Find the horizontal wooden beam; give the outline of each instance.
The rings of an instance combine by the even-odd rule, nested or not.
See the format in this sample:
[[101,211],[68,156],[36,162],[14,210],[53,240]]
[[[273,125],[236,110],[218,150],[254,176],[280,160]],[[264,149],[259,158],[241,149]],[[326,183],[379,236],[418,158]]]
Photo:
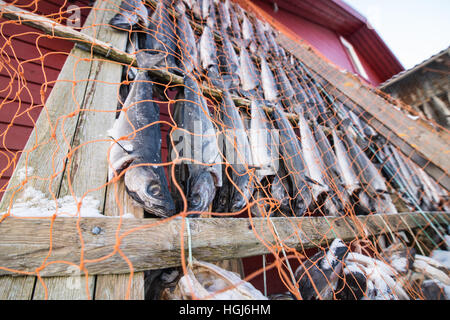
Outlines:
[[[130,273],[130,266],[127,261],[131,263],[135,272],[181,265],[181,240],[187,250],[187,230],[181,233],[185,221],[180,218],[163,221],[156,219],[131,219],[105,218],[57,218],[52,222],[51,218],[29,219],[9,217],[0,222],[0,275],[22,275],[16,271],[34,273],[38,270],[40,275],[45,277],[73,274],[74,268],[70,264],[79,265],[83,262],[84,268],[91,274],[113,274]],[[427,226],[430,220],[435,224],[449,224],[450,214],[431,214],[426,218],[417,212],[391,215],[375,215],[363,217],[328,217],[274,218],[270,220],[263,218],[219,218],[189,219],[193,257],[200,260],[212,261],[268,254],[273,244],[283,242],[286,246],[300,250],[321,246],[338,237],[345,241],[363,237]]]
[[354,76],[342,72],[337,68],[323,59],[309,47],[294,40],[281,33],[277,38],[278,43],[298,58],[319,77],[327,81],[330,85],[326,87],[327,92],[332,86],[335,91],[334,95],[343,94],[365,112],[366,120],[381,134],[421,167],[443,187],[450,192],[450,163],[448,159],[450,135],[447,131],[438,131],[422,119],[412,120],[405,113],[397,109],[391,104]]

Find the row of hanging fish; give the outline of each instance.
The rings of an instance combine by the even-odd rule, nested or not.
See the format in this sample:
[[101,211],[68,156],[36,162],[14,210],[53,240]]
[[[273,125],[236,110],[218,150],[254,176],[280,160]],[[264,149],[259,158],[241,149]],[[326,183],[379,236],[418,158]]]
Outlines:
[[[124,78],[134,84],[121,86],[122,110],[111,132],[114,142],[109,156],[112,164],[110,178],[126,169],[124,176],[127,193],[148,211],[165,218],[184,209],[183,193],[186,199],[188,211],[205,212],[239,212],[250,204],[252,214],[258,216],[277,215],[300,216],[318,211],[326,215],[343,215],[350,210],[363,215],[373,212],[396,213],[385,177],[391,181],[395,174],[402,186],[394,185],[412,209],[436,209],[441,207],[446,194],[425,172],[399,153],[389,143],[384,143],[380,153],[381,171],[368,155],[366,144],[360,143],[361,137],[376,137],[376,132],[347,106],[330,98],[305,66],[275,42],[276,33],[270,25],[248,15],[239,5],[230,1],[160,0],[153,10],[142,1],[122,1],[119,13],[110,21],[111,26],[132,32],[127,51],[136,55],[139,68],[124,68]],[[162,164],[159,107],[154,98],[167,99],[164,89],[141,68],[159,68],[184,77],[184,85],[177,90],[172,115],[177,129],[168,134],[169,160],[176,164],[170,190],[163,166],[144,166],[145,163]],[[222,101],[207,100],[202,92],[203,85],[222,89]],[[235,97],[243,97],[250,101],[250,107],[244,110],[235,104]],[[299,119],[294,127],[288,114]],[[396,168],[389,174],[389,167]]]

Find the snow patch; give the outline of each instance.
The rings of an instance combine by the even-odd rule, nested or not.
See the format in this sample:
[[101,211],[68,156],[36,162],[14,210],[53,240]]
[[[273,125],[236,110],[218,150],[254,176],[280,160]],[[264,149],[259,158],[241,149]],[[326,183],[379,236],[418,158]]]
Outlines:
[[[55,200],[47,198],[41,191],[37,190],[30,186],[26,186],[21,196],[14,204],[10,212],[11,216],[18,217],[50,217],[55,214],[59,217],[77,217],[78,215],[82,217],[104,217],[98,209],[99,204],[99,200],[89,196],[84,197],[78,211],[79,200],[70,195]],[[5,214],[6,212],[0,214],[1,215]]]

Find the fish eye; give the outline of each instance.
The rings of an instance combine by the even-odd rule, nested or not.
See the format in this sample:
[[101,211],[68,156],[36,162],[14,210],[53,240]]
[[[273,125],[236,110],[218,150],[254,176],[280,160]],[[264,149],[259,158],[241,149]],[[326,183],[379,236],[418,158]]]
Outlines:
[[190,202],[192,206],[198,206],[200,203],[201,202],[201,198],[199,194],[196,194],[191,197]]
[[155,183],[151,184],[147,187],[147,193],[150,195],[154,196],[158,196],[161,192],[161,188],[159,184]]

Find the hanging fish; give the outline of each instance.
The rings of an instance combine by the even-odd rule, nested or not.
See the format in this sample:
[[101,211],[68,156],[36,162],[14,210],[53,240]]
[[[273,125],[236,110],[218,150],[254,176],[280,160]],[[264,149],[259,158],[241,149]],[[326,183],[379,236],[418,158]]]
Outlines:
[[279,52],[279,47],[275,40],[272,30],[270,26],[266,27],[269,28],[265,31],[266,37],[266,38],[268,41],[269,48],[269,52],[271,52],[273,57],[279,57],[280,53]]
[[333,215],[343,215],[344,213],[346,203],[350,203],[350,199],[343,186],[343,180],[341,179],[341,175],[337,165],[337,160],[332,148],[328,140],[320,126],[313,121],[312,131],[325,169],[324,173],[326,178],[326,182],[330,189],[325,205],[326,209]]
[[226,3],[220,2],[218,4],[218,9],[221,21],[221,26],[222,36],[226,35],[231,29],[231,20],[229,11],[229,7]]
[[272,198],[279,202],[279,210],[281,214],[285,214],[289,215],[293,210],[291,207],[291,200],[290,196],[293,192],[293,188],[289,178],[289,174],[286,169],[281,160],[279,165],[278,170],[273,179],[270,186],[270,190]]
[[265,176],[274,175],[278,169],[278,144],[279,140],[278,131],[274,130],[273,126],[267,117],[261,103],[252,99],[250,108],[251,116],[249,130],[250,134],[249,135],[253,161],[254,166],[258,168],[255,172],[260,179]]
[[360,183],[357,176],[353,170],[351,161],[349,156],[349,152],[341,138],[337,133],[336,130],[332,130],[332,134],[336,155],[337,161],[337,165],[339,169],[343,183],[349,194],[351,195],[360,191],[361,187]]
[[228,11],[230,15],[230,19],[232,32],[232,36],[236,39],[239,44],[242,45],[241,41],[242,39],[242,32],[240,24],[236,13],[232,5],[231,5],[229,0],[226,0],[225,4],[228,8]]
[[206,74],[209,81],[216,87],[223,89],[230,85],[230,80],[226,81],[222,75],[219,69],[219,62],[218,55],[224,58],[224,54],[218,54],[218,49],[214,40],[213,35],[211,31],[211,27],[207,25],[204,27],[202,35],[200,39],[200,55],[202,67]]
[[336,155],[337,164],[343,184],[352,202],[352,206],[357,215],[366,215],[373,211],[370,202],[370,197],[364,192],[360,182],[352,166],[352,161],[346,145],[334,129],[333,128],[332,133],[334,148]]
[[373,201],[372,210],[377,212],[392,213],[398,213],[388,193],[387,187],[383,178],[375,166],[347,132],[343,137],[343,141],[346,143],[352,163],[353,170],[358,173],[358,177],[370,195]]
[[244,93],[249,91],[256,90],[259,82],[256,73],[256,68],[251,59],[246,49],[242,46],[240,49],[240,74],[241,86]]
[[199,1],[201,5],[201,16],[203,20],[206,20],[210,15],[211,7],[212,5],[211,0],[199,0]]
[[259,19],[255,19],[255,29],[258,41],[260,45],[259,47],[262,49],[264,54],[268,52],[269,50],[268,40],[267,39],[264,31],[264,27],[262,23]]
[[[119,99],[120,103],[123,104],[127,97],[131,88],[131,84],[127,83],[134,81],[137,75],[138,71],[135,67],[129,66],[123,67],[122,79],[128,82],[120,84]],[[131,39],[127,43],[126,52],[130,54],[136,54],[139,50],[138,33],[131,33]],[[118,112],[117,116],[120,114]]]
[[148,27],[148,13],[147,9],[141,0],[123,0],[120,5],[119,12],[108,22],[111,26],[122,29],[131,30],[144,26],[144,27]]
[[181,59],[180,63],[181,67],[186,73],[190,73],[195,69],[199,71],[198,60],[199,59],[195,36],[188,19],[187,19],[184,6],[180,2],[176,7],[178,13],[177,24],[177,33],[179,41],[176,47],[179,47],[181,54]]
[[248,203],[253,192],[253,183],[248,168],[253,162],[249,141],[241,116],[229,92],[225,89],[222,93],[222,101],[219,105],[219,115],[221,121],[224,125],[224,143],[226,146],[226,161],[231,164],[232,178],[238,189],[232,188],[233,190],[230,195],[230,209],[232,213],[240,210]]
[[281,98],[280,100],[284,107],[287,112],[294,112],[294,107],[295,103],[294,102],[295,92],[290,81],[289,80],[281,64],[277,63],[275,70],[277,75],[277,86],[280,93]]
[[306,170],[301,148],[297,137],[290,123],[285,114],[281,111],[277,105],[274,105],[273,110],[273,117],[279,129],[280,149],[284,164],[292,181],[293,194],[291,196],[294,200],[293,209],[295,216],[301,216],[306,213],[312,202],[312,196],[311,191],[307,184],[307,180],[311,180],[306,177],[307,170]]
[[261,64],[261,82],[264,94],[264,98],[269,101],[272,102],[277,102],[279,97],[276,83],[275,78],[267,62],[264,58],[265,57],[260,56],[261,60],[260,62]]
[[[163,167],[157,165],[161,162],[161,133],[159,124],[152,124],[159,121],[159,106],[153,102],[153,93],[152,81],[146,72],[139,72],[117,120],[115,122],[111,131],[111,136],[115,140],[110,152],[111,167],[109,174],[110,180],[125,169],[124,180],[127,192],[138,204],[150,213],[163,217],[172,216],[175,212],[174,203],[170,195],[166,178]],[[124,140],[125,136],[130,140]]]
[[163,1],[159,1],[151,17],[150,22],[146,36],[145,47],[150,54],[164,57],[161,64],[157,66],[173,69],[172,71],[177,71],[178,67],[175,61],[175,57],[178,56],[178,52],[176,30],[176,21],[174,17],[169,14],[168,6],[172,6],[172,0],[167,0]]
[[[214,199],[216,188],[222,186],[222,179],[221,158],[219,150],[215,128],[212,122],[206,101],[201,92],[197,82],[193,79],[192,75],[187,74],[184,78],[184,89],[180,90],[174,108],[174,119],[177,125],[178,129],[171,133],[169,139],[174,143],[178,151],[181,145],[180,157],[188,159],[183,167],[188,171],[184,174],[182,171],[181,177],[176,177],[181,183],[186,179],[185,192],[188,203],[188,211],[195,211],[206,212]],[[190,160],[193,160],[201,163],[195,163]]]
[[315,181],[316,183],[311,184],[312,193],[315,200],[319,207],[320,207],[327,197],[330,190],[326,182],[325,172],[326,170],[317,148],[317,144],[307,123],[302,114],[299,114],[299,124],[301,140],[301,145],[302,153],[308,172],[309,172],[308,177]]
[[243,45],[247,48],[254,40],[254,34],[253,27],[250,21],[244,13],[243,17],[242,28],[242,33]]
[[226,82],[229,77],[230,80],[230,84],[226,86],[233,91],[238,91],[239,84],[240,78],[240,72],[239,59],[233,46],[227,34],[223,34],[223,40],[222,38],[224,56],[225,58],[226,75],[222,75],[223,79],[225,77],[224,81]]

